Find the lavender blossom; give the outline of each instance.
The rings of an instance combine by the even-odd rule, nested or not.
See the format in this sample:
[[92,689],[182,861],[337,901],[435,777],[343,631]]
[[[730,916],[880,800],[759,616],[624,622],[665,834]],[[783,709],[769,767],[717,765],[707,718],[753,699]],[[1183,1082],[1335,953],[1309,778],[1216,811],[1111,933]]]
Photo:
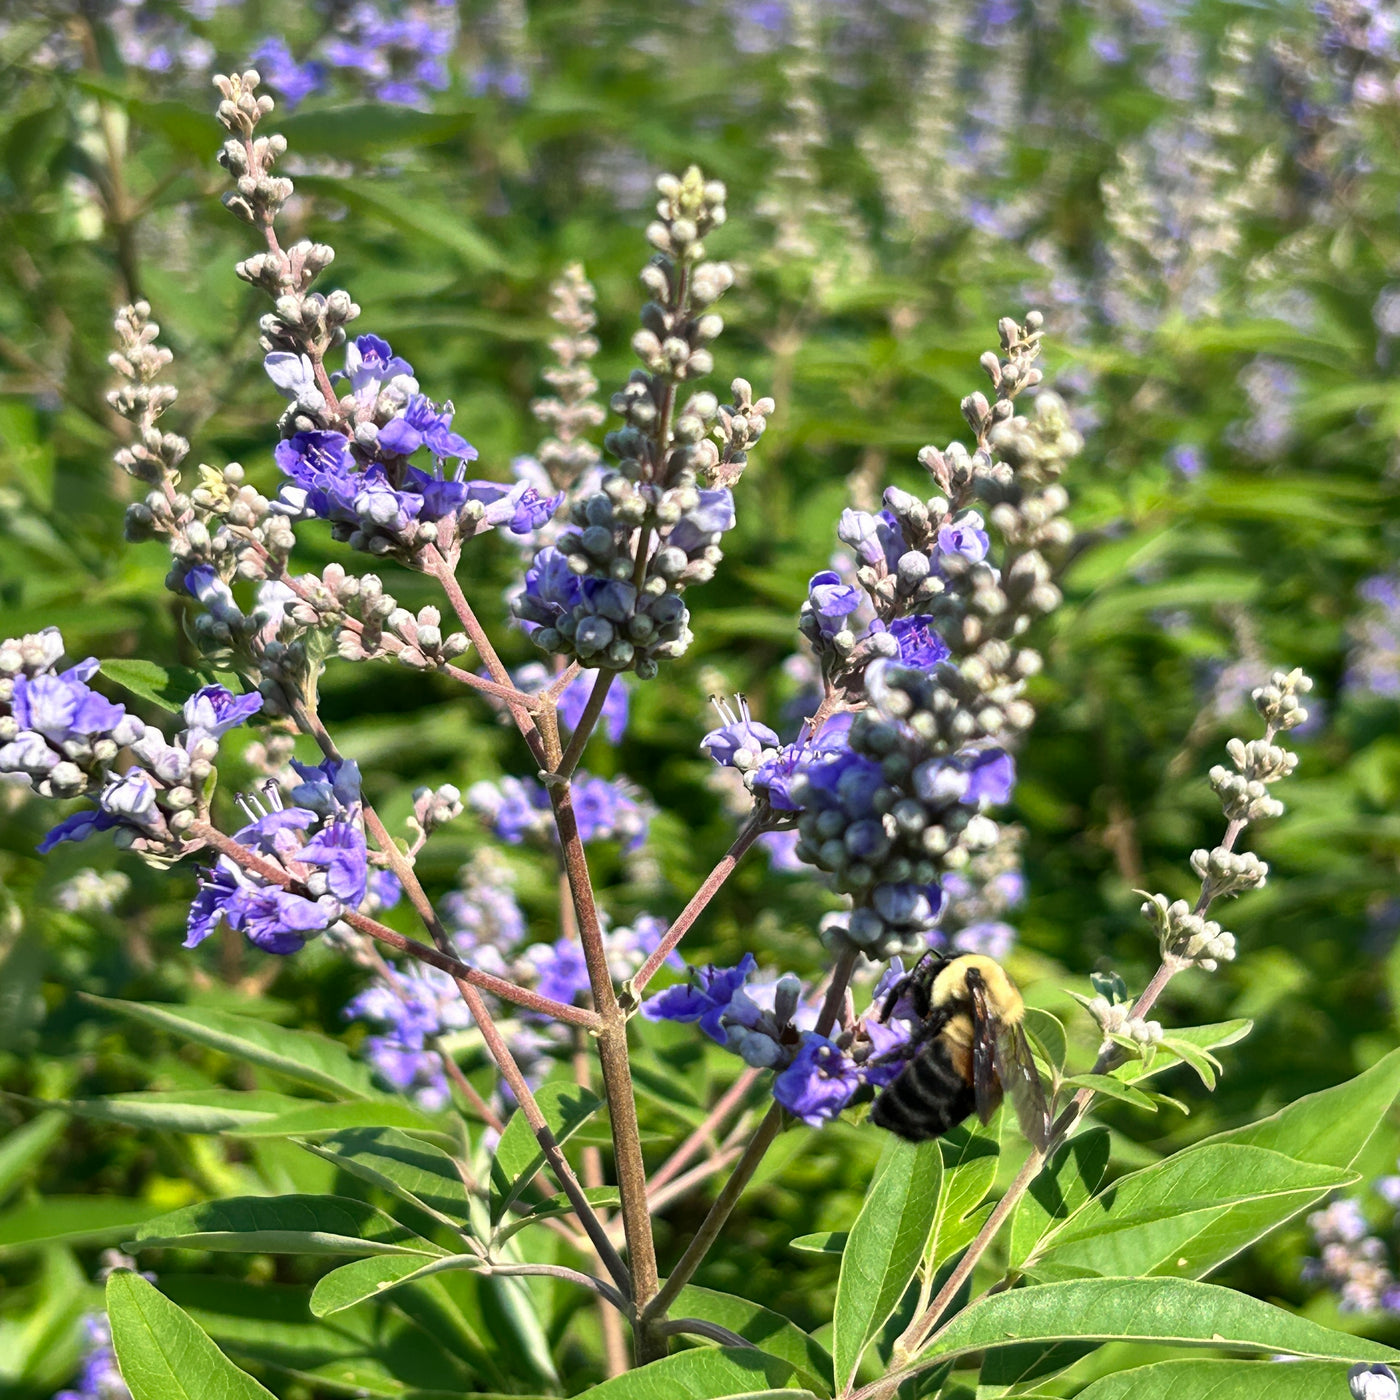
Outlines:
[[781,1106],[810,1126],[819,1127],[838,1116],[849,1104],[861,1085],[861,1077],[855,1064],[830,1040],[813,1032],[805,1032],[794,1060],[774,1079],[773,1096]]
[[86,1346],[74,1389],[60,1390],[53,1400],[131,1400],[130,1392],[121,1375],[112,1343],[110,1326],[105,1312],[89,1313],[83,1320]]
[[721,1022],[736,992],[757,969],[757,963],[752,954],[745,954],[740,963],[730,969],[712,965],[690,969],[689,982],[669,988],[647,999],[642,1006],[642,1014],[652,1021],[669,1020],[685,1023],[698,1023],[702,1031],[711,1039],[722,1045],[726,1043],[727,1036]]

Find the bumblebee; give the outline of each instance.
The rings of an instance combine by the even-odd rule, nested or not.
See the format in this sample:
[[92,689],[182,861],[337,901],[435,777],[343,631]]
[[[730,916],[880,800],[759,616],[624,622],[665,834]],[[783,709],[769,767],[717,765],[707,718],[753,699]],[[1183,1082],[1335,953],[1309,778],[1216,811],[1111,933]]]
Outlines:
[[1050,1118],[1042,1086],[1023,1028],[1025,1006],[1021,995],[1002,967],[989,956],[970,954],[948,957],[929,953],[891,989],[880,1011],[880,1021],[886,1022],[902,996],[911,995],[918,1018],[912,1040],[896,1053],[904,1065],[873,1100],[869,1120],[909,1141],[918,1142],[942,1136],[975,1112],[984,1124],[1009,1092],[1025,1134],[1038,1147],[1045,1146]]

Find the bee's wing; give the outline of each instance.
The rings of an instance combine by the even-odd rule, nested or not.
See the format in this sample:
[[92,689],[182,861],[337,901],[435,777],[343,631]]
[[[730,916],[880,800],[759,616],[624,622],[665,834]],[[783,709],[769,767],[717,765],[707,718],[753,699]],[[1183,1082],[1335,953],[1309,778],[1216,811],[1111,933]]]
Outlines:
[[1041,1080],[1023,1029],[1019,1025],[1011,1026],[1002,1024],[995,1039],[996,1070],[1002,1085],[1015,1106],[1022,1130],[1034,1147],[1043,1148],[1048,1138],[1050,1116]]
[[998,1024],[989,1007],[984,986],[969,979],[972,1029],[971,1047],[973,1092],[976,1111],[981,1121],[986,1124],[1001,1102],[1003,1086],[999,1073]]

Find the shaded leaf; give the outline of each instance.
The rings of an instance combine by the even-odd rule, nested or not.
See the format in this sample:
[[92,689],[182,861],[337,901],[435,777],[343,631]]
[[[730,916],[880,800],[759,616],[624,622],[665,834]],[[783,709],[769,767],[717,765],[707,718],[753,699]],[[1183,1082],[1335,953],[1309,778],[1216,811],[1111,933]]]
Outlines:
[[[545,1156],[522,1112],[518,1110],[507,1123],[496,1149],[491,1170],[492,1219],[498,1221],[545,1165]],[[575,1085],[555,1082],[543,1085],[536,1093],[536,1101],[556,1141],[562,1144],[602,1106],[602,1101],[586,1089]]]
[[1048,1233],[1088,1200],[1098,1188],[1108,1164],[1111,1141],[1106,1130],[1096,1129],[1071,1139],[1061,1147],[1041,1171],[1016,1207],[1010,1226],[1009,1262],[1013,1269],[1018,1269]]
[[157,1208],[147,1203],[124,1198],[99,1196],[81,1197],[52,1196],[17,1206],[0,1216],[0,1255],[22,1253],[36,1248],[60,1243],[68,1245],[114,1243],[129,1235],[133,1227],[157,1214]]
[[376,1257],[361,1259],[334,1269],[319,1280],[312,1292],[310,1303],[312,1314],[319,1318],[331,1315],[414,1280],[448,1269],[480,1267],[481,1260],[475,1255],[450,1255],[426,1261],[420,1256],[382,1255]]
[[681,1290],[670,1310],[671,1317],[693,1317],[717,1324],[742,1337],[767,1354],[787,1362],[793,1367],[798,1381],[825,1396],[832,1394],[832,1360],[826,1350],[812,1337],[783,1316],[741,1297],[688,1285]]
[[849,1231],[823,1231],[797,1237],[789,1241],[789,1247],[800,1251],[822,1254],[841,1255],[845,1250],[849,1237]]
[[[678,1353],[609,1380],[582,1393],[589,1400],[731,1400],[735,1397],[760,1395],[780,1386],[793,1374],[791,1366],[758,1350],[709,1347]],[[782,1395],[794,1394],[783,1389]]]
[[470,1204],[460,1171],[452,1158],[438,1148],[391,1128],[358,1128],[336,1132],[318,1142],[304,1142],[302,1146],[361,1179],[381,1187],[456,1229],[464,1229],[470,1217]]
[[287,1195],[259,1197],[238,1197],[192,1205],[148,1221],[135,1233],[133,1247],[142,1249],[175,1245],[219,1252],[333,1254],[407,1254],[419,1259],[424,1255],[439,1256],[446,1252],[371,1205],[344,1197],[324,1195]]
[[1245,1361],[1191,1359],[1156,1363],[1105,1376],[1079,1392],[1078,1400],[1198,1400],[1302,1400],[1314,1400],[1334,1396],[1341,1400],[1348,1395],[1346,1362],[1304,1361],[1281,1363],[1268,1359]]

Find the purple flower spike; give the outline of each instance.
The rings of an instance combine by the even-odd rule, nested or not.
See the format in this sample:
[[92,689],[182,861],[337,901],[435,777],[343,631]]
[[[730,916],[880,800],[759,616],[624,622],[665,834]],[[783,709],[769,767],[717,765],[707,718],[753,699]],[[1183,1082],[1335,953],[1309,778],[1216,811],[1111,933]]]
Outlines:
[[355,909],[364,900],[367,890],[368,874],[366,841],[358,825],[348,821],[333,821],[312,837],[300,851],[297,857],[305,864],[325,867],[327,874],[327,888],[338,900]]
[[773,1084],[773,1097],[783,1107],[810,1126],[819,1127],[835,1118],[845,1109],[860,1086],[860,1074],[857,1066],[828,1039],[814,1032],[803,1032],[799,1049],[791,1064],[776,1077]]
[[948,659],[951,653],[947,643],[933,629],[931,615],[919,615],[913,617],[897,619],[889,625],[889,633],[898,640],[900,662],[905,665],[927,670]]
[[713,702],[725,724],[707,733],[701,741],[699,748],[721,766],[753,766],[764,749],[779,749],[780,739],[776,732],[766,725],[752,719],[746,699],[739,695],[736,699],[737,712],[724,701],[715,698]]
[[957,554],[973,563],[978,563],[986,558],[990,545],[989,535],[981,527],[981,518],[971,514],[958,524],[944,524],[938,532],[938,547],[943,555]]
[[824,623],[840,624],[845,617],[859,609],[863,601],[863,592],[859,587],[845,583],[835,571],[827,570],[814,574],[809,583],[809,600],[813,611]]

